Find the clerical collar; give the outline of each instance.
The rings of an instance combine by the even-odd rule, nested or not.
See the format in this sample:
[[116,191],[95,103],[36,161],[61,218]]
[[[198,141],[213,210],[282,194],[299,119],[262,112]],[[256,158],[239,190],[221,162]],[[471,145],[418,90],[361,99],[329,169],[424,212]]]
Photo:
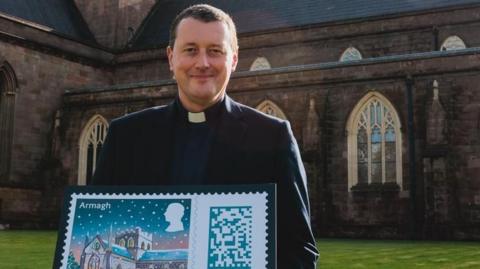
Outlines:
[[204,111],[200,112],[190,112],[185,109],[181,103],[180,99],[177,96],[176,102],[179,113],[180,114],[182,118],[186,119],[187,122],[192,123],[201,123],[215,121],[219,118],[221,110],[225,103],[225,95],[220,101],[208,108]]
[[191,123],[201,123],[206,121],[206,119],[205,112],[196,112],[198,113],[192,112],[188,112],[188,121]]

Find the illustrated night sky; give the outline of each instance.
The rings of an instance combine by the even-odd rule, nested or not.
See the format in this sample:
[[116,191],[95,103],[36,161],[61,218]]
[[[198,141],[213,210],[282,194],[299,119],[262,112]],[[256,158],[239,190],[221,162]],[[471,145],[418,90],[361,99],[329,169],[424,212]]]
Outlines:
[[[86,199],[77,199],[72,233],[71,248],[77,259],[83,249],[86,236],[91,240],[97,235],[100,235],[103,240],[107,241],[111,228],[113,233],[112,242],[117,234],[140,227],[142,231],[153,234],[152,243],[152,249],[187,249],[190,224],[191,199]],[[182,220],[184,230],[176,232],[168,232],[164,230],[170,225],[165,219],[165,211],[170,203],[178,203],[184,206],[184,214]],[[103,209],[99,206],[95,208],[85,208],[85,205],[104,205]]]

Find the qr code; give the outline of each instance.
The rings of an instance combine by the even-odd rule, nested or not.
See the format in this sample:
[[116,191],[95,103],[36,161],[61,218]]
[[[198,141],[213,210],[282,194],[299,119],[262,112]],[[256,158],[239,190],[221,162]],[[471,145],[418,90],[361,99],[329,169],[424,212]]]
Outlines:
[[208,258],[208,269],[227,269],[231,268],[244,269],[251,269],[251,262],[252,254],[251,248],[252,240],[252,207],[212,207],[210,210],[209,247]]

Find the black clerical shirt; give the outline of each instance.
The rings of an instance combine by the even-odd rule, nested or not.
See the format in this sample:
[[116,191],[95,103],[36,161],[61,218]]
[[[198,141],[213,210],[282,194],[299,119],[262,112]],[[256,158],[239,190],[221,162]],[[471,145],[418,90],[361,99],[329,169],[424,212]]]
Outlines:
[[225,98],[216,104],[210,107],[204,111],[205,121],[201,122],[192,122],[189,116],[189,112],[185,109],[178,98],[176,100],[175,109],[177,109],[177,119],[174,132],[173,160],[170,180],[176,184],[185,185],[199,185],[204,183],[207,164],[211,146],[214,139],[215,133],[219,120],[221,114],[225,105]]

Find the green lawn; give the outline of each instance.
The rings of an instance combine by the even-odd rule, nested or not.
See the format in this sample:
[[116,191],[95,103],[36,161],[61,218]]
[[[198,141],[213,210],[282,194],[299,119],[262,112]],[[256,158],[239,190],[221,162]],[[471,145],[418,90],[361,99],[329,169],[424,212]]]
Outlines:
[[[436,269],[471,268],[480,268],[480,242],[453,242],[393,241],[326,239],[319,239],[318,244],[321,254],[319,268],[324,269],[366,268],[373,269],[393,269],[428,268]],[[51,268],[56,239],[56,232],[8,231],[0,231],[0,269],[36,269]]]
[[0,231],[0,269],[36,269],[51,268],[53,259],[57,233],[50,231]]
[[321,253],[320,266],[321,269],[365,268],[386,269],[403,269],[418,268],[427,269],[480,268],[480,242],[446,242],[424,241],[404,241],[354,240],[332,239],[319,239],[317,243]]

